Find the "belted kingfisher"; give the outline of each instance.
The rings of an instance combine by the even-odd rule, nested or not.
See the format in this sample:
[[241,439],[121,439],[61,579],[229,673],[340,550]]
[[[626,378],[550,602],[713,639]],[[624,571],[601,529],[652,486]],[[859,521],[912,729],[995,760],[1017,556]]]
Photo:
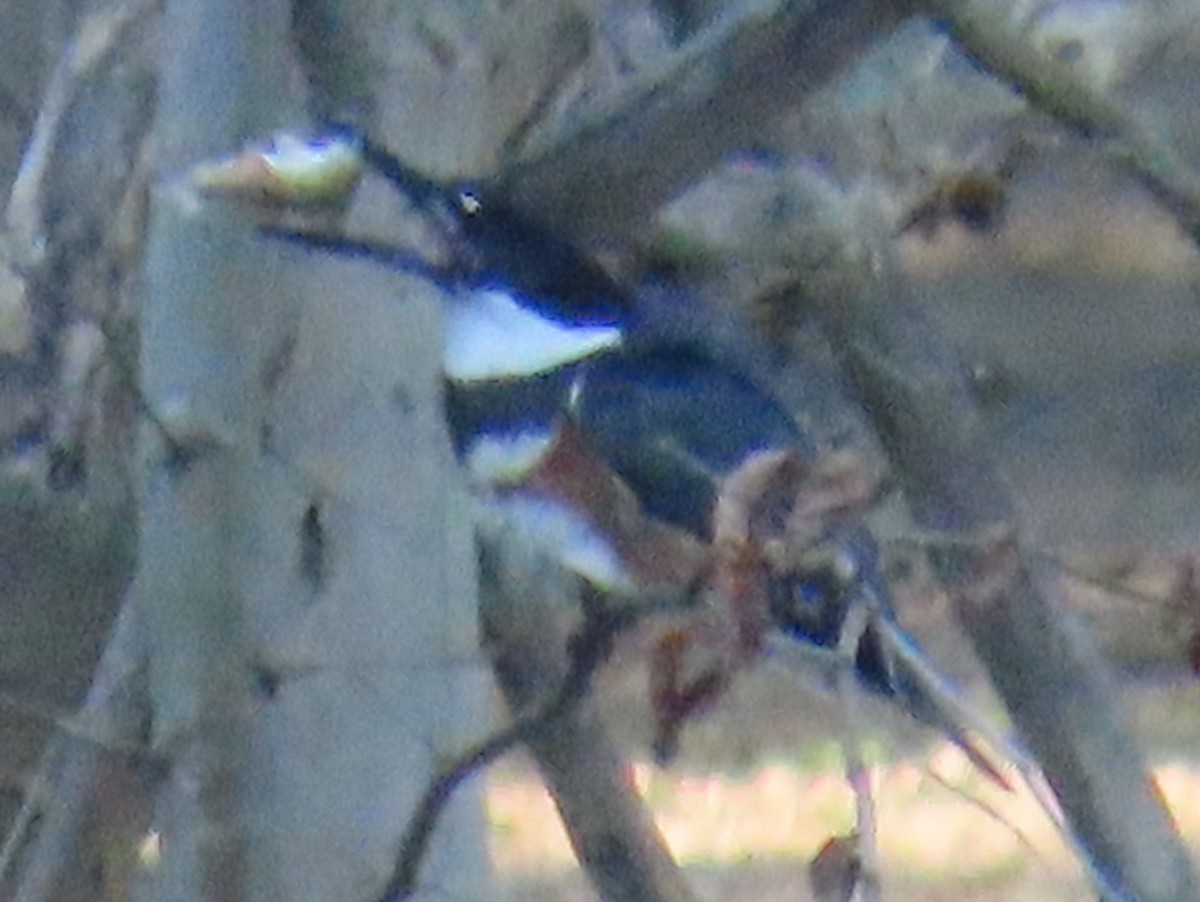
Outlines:
[[[298,168],[304,191],[324,196],[319,177],[324,153],[335,159],[338,184],[347,185],[347,152],[384,179],[436,227],[437,258],[338,235],[277,231],[279,237],[335,253],[370,258],[435,282],[445,292],[444,353],[447,417],[457,454],[481,491],[482,502],[520,519],[532,540],[555,545],[562,562],[598,587],[631,590],[672,570],[614,524],[611,497],[587,480],[613,481],[649,521],[680,534],[694,551],[724,541],[715,518],[731,480],[757,461],[793,460],[816,469],[822,458],[793,415],[756,382],[693,341],[662,340],[647,329],[633,296],[571,243],[504,206],[460,187],[441,184],[410,169],[384,148],[359,134],[343,131],[310,146],[288,144],[289,167],[274,165],[271,148],[260,153],[285,186]],[[830,519],[807,543],[819,553],[780,563],[765,552],[759,630],[743,653],[775,653],[789,643],[841,661],[869,692],[894,702],[920,720],[946,733],[994,777],[998,774],[945,705],[948,694],[893,615],[875,541],[857,516]],[[714,555],[697,552],[672,575],[712,574]],[[684,695],[668,733],[705,701]],[[792,498],[776,518],[783,530]]]

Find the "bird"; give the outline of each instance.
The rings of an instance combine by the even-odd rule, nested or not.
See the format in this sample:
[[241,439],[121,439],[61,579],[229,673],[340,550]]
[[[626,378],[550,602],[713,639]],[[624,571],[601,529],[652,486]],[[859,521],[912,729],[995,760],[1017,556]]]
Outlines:
[[[265,226],[266,235],[314,250],[371,260],[436,283],[445,297],[443,361],[446,415],[456,454],[491,515],[502,515],[599,590],[634,592],[648,584],[671,579],[696,584],[734,586],[752,602],[732,616],[732,671],[760,653],[787,660],[792,649],[816,655],[850,672],[860,687],[946,735],[997,782],[1008,783],[964,723],[954,695],[895,617],[875,538],[860,516],[872,495],[844,477],[852,468],[823,468],[822,454],[791,413],[763,387],[698,337],[658,336],[631,292],[566,238],[473,187],[439,182],[408,167],[384,146],[355,129],[336,125],[312,141],[282,140],[247,151],[255,169],[283,182],[268,193],[286,198],[295,177],[303,201],[349,190],[348,157],[384,179],[434,230],[438,253],[432,255],[342,234]],[[684,724],[725,688],[732,673],[714,672],[683,686],[673,669],[689,640],[662,642],[661,745],[666,758]],[[771,484],[784,475],[835,510],[820,509],[795,540],[795,493],[763,515]],[[753,515],[729,501],[758,479],[763,485],[747,502]],[[203,189],[220,190],[220,166],[204,169]],[[744,583],[751,547],[755,584]],[[790,540],[801,549],[790,557],[781,550]],[[323,165],[337,185],[321,183]]]

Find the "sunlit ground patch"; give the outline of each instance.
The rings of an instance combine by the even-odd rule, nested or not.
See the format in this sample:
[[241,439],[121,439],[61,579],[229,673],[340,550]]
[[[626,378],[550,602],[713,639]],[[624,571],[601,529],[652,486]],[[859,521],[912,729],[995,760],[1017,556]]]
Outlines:
[[[1090,898],[1082,872],[1034,800],[1025,793],[1008,795],[969,768],[958,749],[943,743],[924,762],[904,762],[877,768],[875,781],[882,876],[888,899],[1027,899],[1034,886],[1039,897],[1068,900]],[[807,771],[780,761],[739,776],[655,770],[648,764],[631,764],[633,782],[654,812],[656,821],[676,859],[693,873],[704,899],[707,885],[750,887],[759,901],[795,899],[808,862],[830,836],[853,828],[853,796],[838,770]],[[515,765],[494,772],[487,791],[494,861],[500,874],[514,881],[563,882],[560,899],[590,899],[574,875],[575,863],[551,800],[533,773]],[[1154,775],[1195,855],[1200,856],[1200,812],[1193,803],[1200,795],[1200,766],[1178,762],[1158,766]],[[978,800],[993,810],[991,814],[967,798]]]

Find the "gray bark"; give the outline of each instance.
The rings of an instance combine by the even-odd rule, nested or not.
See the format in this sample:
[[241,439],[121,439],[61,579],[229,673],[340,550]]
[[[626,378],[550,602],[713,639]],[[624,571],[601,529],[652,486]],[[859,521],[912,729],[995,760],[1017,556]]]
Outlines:
[[[397,281],[357,266],[289,259],[258,237],[232,204],[199,204],[178,179],[181,164],[267,133],[286,119],[287,10],[283,4],[177,4],[167,7],[159,132],[163,179],[155,193],[147,260],[142,329],[142,391],[170,438],[150,435],[150,470],[142,490],[143,533],[133,599],[147,620],[155,751],[168,759],[170,776],[157,797],[155,826],[163,834],[163,864],[148,874],[139,899],[339,899],[381,883],[405,818],[438,759],[487,718],[485,683],[476,663],[470,541],[455,493],[437,395],[437,319],[429,300],[409,297]],[[453,808],[427,867],[430,891],[464,899],[487,898],[478,795],[467,791]]]

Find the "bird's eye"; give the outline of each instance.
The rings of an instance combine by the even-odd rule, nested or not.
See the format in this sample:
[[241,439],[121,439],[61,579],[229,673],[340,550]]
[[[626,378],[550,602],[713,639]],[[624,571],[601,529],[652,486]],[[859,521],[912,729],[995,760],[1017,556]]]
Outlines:
[[463,215],[472,217],[481,213],[483,208],[483,204],[477,195],[469,191],[464,191],[459,193],[458,198],[459,210]]
[[858,584],[859,570],[853,556],[839,548],[814,550],[794,571],[777,581],[771,594],[771,605],[773,617],[783,630],[801,635],[817,644],[830,646],[837,642],[843,618]]

